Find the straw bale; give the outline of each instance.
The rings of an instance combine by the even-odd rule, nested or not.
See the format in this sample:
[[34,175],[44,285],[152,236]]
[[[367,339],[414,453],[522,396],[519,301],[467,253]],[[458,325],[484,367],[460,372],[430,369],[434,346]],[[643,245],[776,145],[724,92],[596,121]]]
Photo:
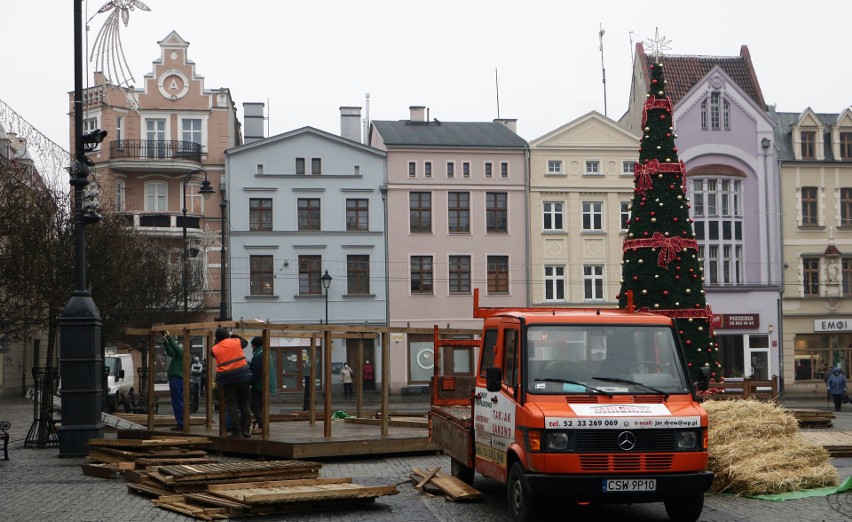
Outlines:
[[709,436],[709,466],[716,476],[711,491],[733,493],[739,495],[755,495],[781,493],[839,484],[839,473],[830,463],[828,451],[823,447],[809,443],[800,433],[797,421],[793,415],[777,405],[753,400],[719,401],[708,400],[703,405],[708,414]]

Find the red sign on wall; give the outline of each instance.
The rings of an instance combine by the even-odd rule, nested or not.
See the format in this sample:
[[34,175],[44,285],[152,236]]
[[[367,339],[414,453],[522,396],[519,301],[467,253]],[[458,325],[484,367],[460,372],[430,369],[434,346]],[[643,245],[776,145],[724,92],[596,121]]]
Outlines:
[[711,326],[715,329],[759,329],[759,314],[714,314],[711,319]]

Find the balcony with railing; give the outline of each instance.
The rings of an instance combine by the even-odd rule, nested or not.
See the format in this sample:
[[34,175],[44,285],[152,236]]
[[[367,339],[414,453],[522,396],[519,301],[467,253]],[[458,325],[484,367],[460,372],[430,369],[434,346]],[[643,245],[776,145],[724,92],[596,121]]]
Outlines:
[[188,235],[195,236],[202,234],[201,226],[202,216],[198,215],[188,215],[184,218],[182,214],[159,213],[153,212],[124,212],[122,215],[127,224],[139,229],[143,232],[161,236],[181,236],[183,231],[184,219],[185,221]]
[[147,170],[156,164],[168,169],[172,167],[179,169],[189,168],[196,168],[202,159],[202,146],[194,142],[178,140],[112,140],[110,144],[110,158],[113,162],[115,167],[119,168],[124,167],[132,170],[135,166],[140,167],[144,165]]

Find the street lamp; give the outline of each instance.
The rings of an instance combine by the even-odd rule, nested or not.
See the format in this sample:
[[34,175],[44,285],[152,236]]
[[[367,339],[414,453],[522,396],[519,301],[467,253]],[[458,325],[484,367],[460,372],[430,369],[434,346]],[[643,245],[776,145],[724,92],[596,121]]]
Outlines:
[[329,274],[327,269],[324,274],[320,279],[322,285],[325,291],[325,318],[326,326],[328,323],[328,292],[331,282],[333,278]]
[[202,169],[197,169],[187,173],[183,181],[183,203],[182,216],[183,248],[183,271],[182,275],[183,291],[183,304],[184,322],[187,322],[188,316],[188,257],[189,259],[187,232],[187,189],[190,178],[197,173],[204,173],[204,179],[199,190],[204,200],[207,200],[214,192],[208,179],[208,173]]
[[105,131],[83,134],[83,23],[82,0],[74,0],[73,18],[74,42],[74,153],[69,171],[71,175],[70,183],[73,189],[75,248],[75,289],[61,314],[59,322],[60,340],[59,361],[63,385],[62,422],[59,434],[59,457],[85,456],[88,452],[88,439],[103,438],[103,425],[100,413],[102,393],[100,382],[103,365],[103,355],[101,347],[101,317],[90,293],[87,289],[85,251],[86,243],[85,226],[95,221],[85,218],[83,204],[85,186],[89,185],[90,162],[85,155],[107,136]]
[[220,306],[219,321],[225,321],[229,319],[227,300],[227,279],[226,256],[226,241],[227,221],[226,217],[227,201],[225,198],[225,191],[223,186],[222,191],[222,195],[220,203],[221,219],[221,243],[220,266]]

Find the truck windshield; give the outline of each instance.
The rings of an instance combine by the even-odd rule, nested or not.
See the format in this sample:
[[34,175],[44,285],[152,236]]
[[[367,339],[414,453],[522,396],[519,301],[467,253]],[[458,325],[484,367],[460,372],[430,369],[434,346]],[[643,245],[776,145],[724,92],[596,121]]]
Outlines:
[[533,394],[590,394],[589,387],[611,394],[625,393],[634,394],[674,394],[691,392],[691,386],[684,374],[679,351],[672,328],[660,326],[617,326],[553,325],[529,325],[526,338],[526,389]]

